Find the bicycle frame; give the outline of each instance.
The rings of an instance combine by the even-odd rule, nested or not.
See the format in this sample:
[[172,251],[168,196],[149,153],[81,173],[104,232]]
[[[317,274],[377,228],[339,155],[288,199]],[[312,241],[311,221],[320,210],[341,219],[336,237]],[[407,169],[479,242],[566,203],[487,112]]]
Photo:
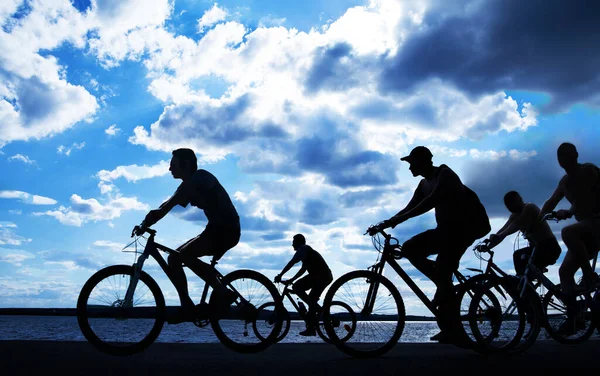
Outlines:
[[[383,275],[383,271],[387,262],[392,268],[409,287],[419,298],[424,305],[429,309],[432,314],[437,317],[439,313],[431,301],[403,269],[394,256],[395,253],[399,255],[399,251],[395,249],[401,245],[389,243],[392,239],[397,240],[382,230],[379,232],[384,236],[385,240],[381,261],[368,268],[379,275]],[[468,268],[468,270],[474,271],[484,275],[495,275],[503,277],[510,276],[502,270],[493,262],[494,252],[488,249],[486,252],[490,254],[485,271],[478,269]],[[377,288],[376,284],[372,284],[367,295],[365,307],[362,313],[370,314],[374,304],[374,298],[377,292]],[[453,274],[456,278],[459,284],[464,284],[469,279],[457,270]]]
[[302,313],[300,309],[299,310],[299,306],[295,301],[291,295],[292,295],[292,293],[288,285],[286,285],[281,293],[282,300],[283,302],[283,298],[287,297],[290,302],[302,319],[306,321],[306,314]]
[[[372,271],[381,276],[386,264],[389,264],[392,268],[409,287],[419,298],[425,306],[429,309],[432,314],[437,317],[438,312],[432,302],[403,269],[394,257],[394,253],[397,252],[395,247],[400,245],[398,244],[390,244],[390,240],[395,238],[381,230],[380,233],[384,235],[385,240],[381,260],[375,264],[368,268],[372,270]],[[367,296],[365,306],[362,313],[365,314],[371,314],[374,304],[375,297],[377,293],[378,284],[370,284],[369,290]]]
[[[145,262],[150,256],[153,257],[167,276],[175,288],[179,291],[180,287],[173,277],[173,273],[167,262],[158,251],[160,250],[170,254],[179,254],[179,251],[167,247],[154,241],[156,231],[148,228],[144,230],[150,234],[143,252],[138,259],[133,265],[134,272],[127,290],[125,297],[124,307],[131,308],[133,303],[133,295],[137,285],[141,271]],[[205,303],[207,298],[209,285],[205,283],[200,304]],[[223,276],[215,267],[217,261],[213,258],[210,264],[215,271],[219,280],[223,280]],[[236,291],[235,291],[238,295],[240,294]]]
[[[527,285],[531,285],[531,280],[537,279],[539,282],[531,286],[535,289],[541,285],[554,293],[554,295],[563,300],[564,296],[559,284],[555,284],[537,267],[532,263],[534,262],[537,249],[537,245],[534,245],[525,270],[523,276],[520,281],[519,288],[520,286],[520,297],[523,298],[525,291]],[[598,256],[598,252],[595,253],[592,264],[592,270],[595,271]],[[530,272],[533,277],[532,279],[530,276]]]

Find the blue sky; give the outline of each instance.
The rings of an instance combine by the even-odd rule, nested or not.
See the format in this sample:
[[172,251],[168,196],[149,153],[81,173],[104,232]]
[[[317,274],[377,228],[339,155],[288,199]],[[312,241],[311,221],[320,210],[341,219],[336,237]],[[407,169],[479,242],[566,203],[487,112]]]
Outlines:
[[[133,227],[174,192],[179,183],[167,173],[171,150],[181,146],[195,149],[202,167],[216,175],[232,197],[242,219],[242,240],[218,264],[222,272],[251,267],[273,278],[292,255],[291,238],[299,231],[326,258],[336,276],[374,264],[377,255],[364,231],[371,224],[390,217],[405,206],[418,182],[399,159],[418,144],[430,147],[436,164],[448,164],[483,199],[496,231],[508,217],[501,200],[507,190],[518,189],[526,200],[542,205],[562,175],[554,153],[560,142],[571,141],[579,148],[581,160],[598,163],[600,84],[599,62],[600,26],[594,21],[595,10],[557,1],[363,1],[171,1],[167,0],[13,1],[0,4],[0,169],[0,307],[74,307],[79,290],[89,276],[104,265],[133,263],[133,254],[121,252]],[[202,231],[206,217],[195,208],[177,209],[155,226],[160,243],[175,247]],[[435,225],[432,212],[404,223],[393,231],[400,241]],[[402,291],[409,314],[427,313],[405,285],[388,273]],[[498,246],[497,261],[510,272],[515,236]],[[162,275],[156,274],[170,304],[177,304],[175,292]],[[433,285],[403,262],[427,294],[433,293]],[[460,267],[480,265],[470,250],[466,252]],[[202,283],[191,277],[192,296],[200,296]],[[553,225],[558,235],[567,222]],[[557,264],[548,274],[557,281]]]

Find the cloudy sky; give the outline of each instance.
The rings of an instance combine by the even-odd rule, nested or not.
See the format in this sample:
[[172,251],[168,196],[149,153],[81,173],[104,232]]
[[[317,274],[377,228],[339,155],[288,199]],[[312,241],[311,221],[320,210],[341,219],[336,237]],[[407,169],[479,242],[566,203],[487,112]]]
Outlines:
[[[364,230],[370,225],[390,217],[405,206],[418,182],[399,159],[418,144],[431,148],[435,164],[447,164],[482,198],[496,231],[508,216],[501,199],[507,190],[517,189],[525,199],[541,206],[563,174],[556,162],[556,147],[565,140],[577,145],[582,161],[600,162],[597,124],[600,117],[600,28],[598,3],[551,1],[342,0],[289,2],[274,1],[140,0],[7,0],[0,2],[0,170],[0,307],[73,307],[82,284],[98,269],[109,264],[131,264],[134,254],[121,252],[133,227],[174,192],[180,182],[167,173],[172,149],[191,146],[197,153],[201,167],[216,175],[233,199],[242,220],[242,240],[218,265],[222,272],[251,267],[273,278],[292,255],[291,237],[302,232],[313,247],[322,253],[337,277],[350,270],[367,268],[378,256]],[[178,208],[156,225],[160,242],[173,247],[198,234],[207,222],[201,210]],[[432,212],[404,223],[393,231],[400,241],[435,225]],[[498,247],[497,260],[508,272],[512,269],[512,253],[519,239],[513,235]],[[410,314],[426,313],[403,283],[398,282]],[[177,304],[176,295],[162,275],[155,273],[171,304]],[[433,285],[402,262],[429,294]],[[470,250],[466,252],[461,267],[480,265]],[[200,295],[201,282],[191,278],[192,296]],[[553,225],[558,234],[567,222]],[[157,271],[156,264],[148,263],[148,270]],[[556,267],[548,274],[556,280]]]

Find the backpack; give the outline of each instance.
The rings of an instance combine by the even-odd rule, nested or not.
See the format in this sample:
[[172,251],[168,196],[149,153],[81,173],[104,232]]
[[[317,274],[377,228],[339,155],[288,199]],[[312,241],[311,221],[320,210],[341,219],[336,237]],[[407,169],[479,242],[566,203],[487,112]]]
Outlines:
[[465,185],[464,187],[466,198],[466,212],[469,224],[469,234],[473,236],[476,239],[482,238],[491,231],[490,221],[485,208],[475,192]]

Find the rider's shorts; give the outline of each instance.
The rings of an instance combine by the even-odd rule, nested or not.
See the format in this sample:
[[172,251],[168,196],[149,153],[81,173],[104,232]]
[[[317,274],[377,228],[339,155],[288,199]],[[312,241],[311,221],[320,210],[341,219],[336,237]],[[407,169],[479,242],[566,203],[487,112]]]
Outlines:
[[219,260],[227,251],[237,245],[240,239],[241,233],[239,225],[230,226],[214,225],[209,222],[205,229],[201,234],[187,242],[177,249],[181,252],[190,252],[197,257],[208,256],[214,256],[215,260]]

